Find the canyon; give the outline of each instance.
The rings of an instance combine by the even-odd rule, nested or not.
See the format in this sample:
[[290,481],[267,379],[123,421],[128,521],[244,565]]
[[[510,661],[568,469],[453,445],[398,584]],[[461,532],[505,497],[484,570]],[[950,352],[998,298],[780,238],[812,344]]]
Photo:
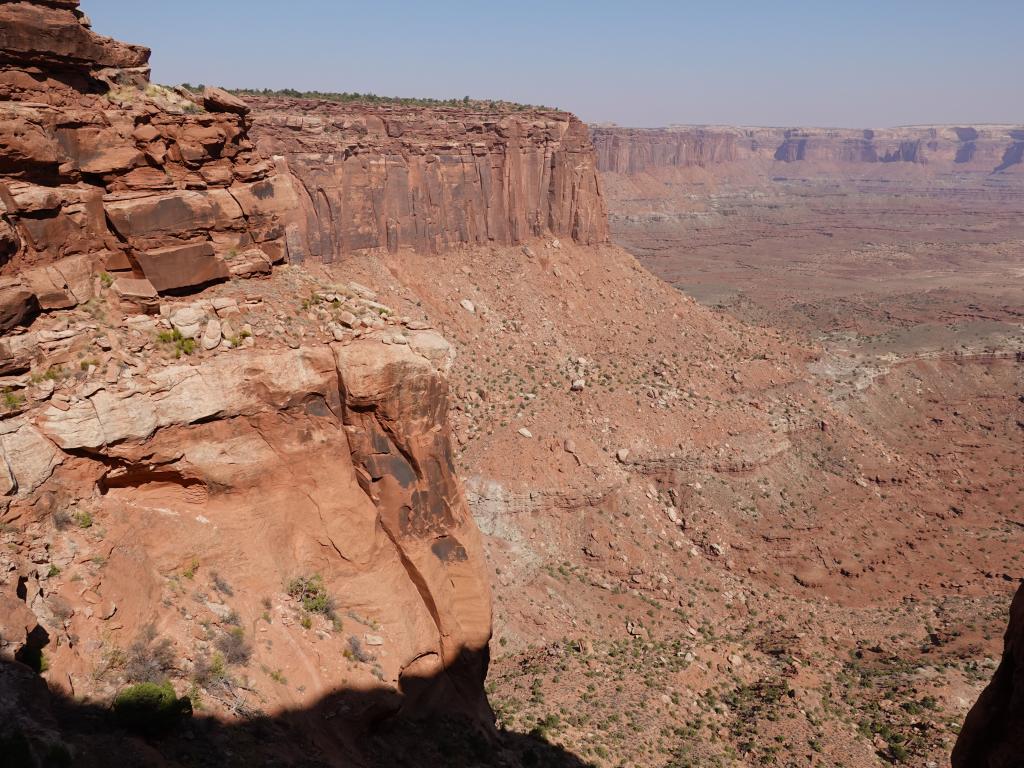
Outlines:
[[[75,0],[0,3],[0,388],[0,487],[0,745],[27,765],[109,765],[113,748],[123,765],[617,765],[942,765],[963,726],[962,766],[1000,725],[1020,645],[1017,613],[999,670],[999,638],[1020,567],[1019,442],[1023,423],[1020,128],[993,126],[875,130],[588,127],[569,112],[491,103],[436,106],[304,99],[156,85],[149,80],[147,50],[96,35]],[[133,720],[126,695],[146,686],[170,686],[168,707]]]

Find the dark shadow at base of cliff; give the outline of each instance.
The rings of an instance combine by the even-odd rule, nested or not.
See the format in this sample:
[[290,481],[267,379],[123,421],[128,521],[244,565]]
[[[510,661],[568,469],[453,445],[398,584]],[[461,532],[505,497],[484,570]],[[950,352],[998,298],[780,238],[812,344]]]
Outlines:
[[[340,690],[307,707],[269,716],[256,712],[257,697],[239,687],[214,693],[215,698],[239,701],[239,709],[247,714],[231,722],[222,722],[198,710],[155,733],[142,734],[123,725],[109,706],[77,701],[52,691],[28,665],[3,660],[0,666],[0,764],[5,768],[105,768],[114,766],[224,768],[322,768],[374,766],[461,768],[587,768],[590,764],[536,734],[527,735],[495,730],[486,716],[466,711],[465,701],[444,677],[418,679],[402,687],[416,691],[405,695],[392,689]],[[490,715],[481,693],[480,702]],[[413,705],[417,714],[406,712]]]

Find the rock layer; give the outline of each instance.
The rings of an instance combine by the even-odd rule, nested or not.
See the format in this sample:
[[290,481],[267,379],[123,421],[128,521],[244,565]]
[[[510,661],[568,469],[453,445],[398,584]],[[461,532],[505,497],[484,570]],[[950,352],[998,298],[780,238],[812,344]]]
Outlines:
[[150,53],[147,48],[126,44],[91,32],[89,19],[78,10],[78,0],[50,0],[43,2],[25,0],[21,2],[5,2],[2,11],[3,23],[0,27],[0,64],[24,71],[52,70],[58,73],[77,73],[84,76],[96,76],[106,69],[141,69],[147,67]]
[[[337,734],[394,714],[461,713],[486,730],[493,721],[483,690],[491,625],[490,595],[479,538],[452,466],[447,411],[448,344],[431,331],[386,332],[391,309],[365,298],[371,318],[340,315],[348,330],[323,324],[300,341],[262,327],[258,349],[233,297],[182,307],[166,297],[232,278],[266,276],[285,258],[330,261],[346,247],[375,247],[377,234],[346,240],[353,230],[339,224],[333,241],[296,191],[287,161],[267,162],[253,145],[248,104],[217,88],[198,95],[147,84],[148,51],[94,35],[74,0],[0,3],[0,332],[17,331],[41,314],[74,309],[72,321],[50,316],[27,332],[10,333],[0,353],[7,383],[0,429],[0,513],[20,538],[0,562],[1,661],[48,658],[51,685],[70,694],[110,695],[96,669],[112,648],[125,649],[147,632],[160,633],[178,656],[169,674],[177,683],[198,672],[245,616],[247,637],[267,650],[266,663],[286,665],[295,688],[264,689],[257,698],[267,709],[307,707],[346,687],[389,692],[389,709],[346,712],[326,730]],[[461,197],[462,180],[444,194],[484,216],[482,237],[525,238],[532,209],[510,203],[527,187],[519,166],[536,175],[539,227],[582,237],[603,237],[603,217],[593,164],[582,166],[572,152],[588,154],[585,126],[563,115],[540,126],[513,121],[505,127],[509,144],[538,144],[527,160],[514,153],[488,177],[486,152],[467,155],[483,186]],[[378,203],[399,245],[423,245],[420,185],[403,186],[408,199],[368,171],[363,189],[346,198],[338,219],[364,226]],[[282,322],[305,297],[285,277],[273,283],[268,298]],[[172,607],[199,571],[207,584],[188,606]],[[353,297],[374,294],[362,287],[333,297],[326,306],[356,308]],[[371,147],[356,161],[370,168],[395,147]],[[330,135],[321,149],[341,157],[351,149]],[[292,585],[298,580],[322,591],[313,603]],[[199,682],[214,694],[234,684],[227,678]],[[258,673],[281,685],[284,673],[264,665]],[[408,132],[438,127],[426,119],[406,125]],[[201,365],[170,360],[196,354]],[[57,578],[65,568],[76,572],[75,581]],[[96,520],[102,536],[87,535]],[[137,681],[126,672],[116,683]]]
[[289,184],[253,148],[244,109],[232,96],[211,89],[203,98],[148,84],[148,49],[127,45],[93,34],[75,2],[18,2],[0,4],[0,97],[0,273],[36,295],[41,310],[64,308],[89,300],[91,277],[102,271],[135,279],[149,279],[160,292],[194,288],[227,277],[238,252],[258,248],[271,263],[286,258],[285,228],[280,214],[294,207]]
[[262,98],[254,100],[254,138],[264,155],[283,155],[295,179],[302,215],[298,226],[308,239],[309,259],[328,262],[359,249],[386,248],[393,252],[407,246],[432,253],[457,244],[516,244],[534,236],[549,235],[588,244],[607,240],[607,218],[586,126],[570,114],[551,111],[488,113],[456,109],[425,109]]
[[657,129],[640,129],[599,126],[591,127],[600,172],[634,174],[672,167],[704,167],[727,164],[802,163],[824,166],[908,164],[939,169],[996,172],[1019,170],[1024,159],[1024,126],[979,125],[975,126],[929,126],[874,130],[794,128],[726,127],[677,127]]

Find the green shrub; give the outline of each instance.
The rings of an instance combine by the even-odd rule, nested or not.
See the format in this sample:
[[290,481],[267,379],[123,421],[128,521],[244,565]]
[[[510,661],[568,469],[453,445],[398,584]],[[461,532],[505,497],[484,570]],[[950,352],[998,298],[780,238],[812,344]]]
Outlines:
[[223,684],[229,680],[224,659],[220,653],[216,653],[211,657],[200,658],[195,664],[193,672],[193,681],[197,684],[207,687]]
[[289,582],[287,586],[287,592],[292,598],[299,600],[304,610],[310,613],[318,613],[332,619],[335,617],[335,604],[333,599],[327,592],[319,573],[311,576],[298,577]]
[[3,388],[3,404],[7,410],[13,410],[20,407],[24,404],[25,400],[24,396],[7,388]]
[[183,355],[190,355],[195,351],[196,343],[194,339],[185,337],[182,334],[177,328],[170,330],[164,330],[157,333],[157,341],[161,343],[174,346],[175,353],[175,357],[179,358]]
[[128,687],[120,692],[114,700],[113,709],[116,719],[121,726],[130,730],[146,734],[157,734],[165,732],[177,725],[181,720],[192,715],[192,705],[188,696],[178,698],[172,685],[167,681],[163,683],[142,683]]

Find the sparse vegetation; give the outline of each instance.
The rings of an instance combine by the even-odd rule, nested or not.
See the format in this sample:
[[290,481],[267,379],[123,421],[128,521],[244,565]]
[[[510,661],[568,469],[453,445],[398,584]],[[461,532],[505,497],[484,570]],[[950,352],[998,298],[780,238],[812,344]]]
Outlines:
[[216,570],[211,573],[211,581],[215,590],[228,597],[232,597],[234,592],[230,585]]
[[[476,110],[509,112],[533,110],[553,110],[548,107],[493,100],[478,100],[467,97],[443,99],[416,97],[388,97],[370,93],[306,91],[286,88],[284,89],[229,89],[229,92],[242,98],[255,96],[273,98],[310,99],[340,103],[360,103],[387,106],[444,108],[455,108]],[[183,87],[193,91],[191,84],[184,84]],[[202,91],[202,85],[195,88]]]
[[163,330],[157,333],[157,341],[163,345],[172,347],[176,358],[180,358],[183,355],[187,356],[192,354],[196,348],[196,343],[194,339],[186,337],[176,328],[171,330]]
[[158,683],[146,682],[130,686],[119,693],[113,703],[113,710],[118,723],[124,728],[148,735],[157,735],[171,729],[192,714],[192,701],[186,696],[179,698],[170,682]]
[[24,405],[25,401],[24,395],[9,388],[2,389],[2,399],[4,408],[8,411],[15,410]]
[[343,654],[348,658],[363,663],[368,663],[376,661],[376,657],[372,654],[365,650],[360,639],[354,635],[349,635],[347,642],[347,647]]
[[129,647],[124,657],[123,672],[126,680],[135,683],[159,683],[165,681],[168,674],[177,666],[172,642],[167,638],[158,638],[155,625],[151,624],[146,626]]
[[228,664],[239,665],[244,665],[248,663],[252,654],[252,649],[245,636],[244,630],[240,627],[233,627],[228,631],[222,634],[216,639],[216,646]]
[[311,576],[302,576],[292,579],[288,584],[286,590],[290,597],[298,601],[306,612],[312,614],[319,614],[333,620],[336,616],[334,599],[327,593],[321,575],[315,574]]

